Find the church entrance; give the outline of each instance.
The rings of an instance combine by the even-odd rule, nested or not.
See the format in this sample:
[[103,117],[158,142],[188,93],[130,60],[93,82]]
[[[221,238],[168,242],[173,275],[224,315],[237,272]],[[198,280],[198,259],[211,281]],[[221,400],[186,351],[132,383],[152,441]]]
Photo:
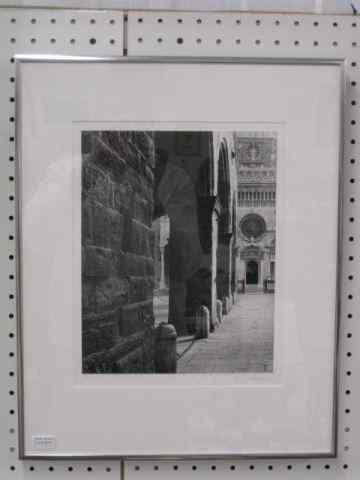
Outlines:
[[249,285],[257,285],[259,281],[259,266],[257,261],[253,260],[247,262],[246,269],[246,284]]

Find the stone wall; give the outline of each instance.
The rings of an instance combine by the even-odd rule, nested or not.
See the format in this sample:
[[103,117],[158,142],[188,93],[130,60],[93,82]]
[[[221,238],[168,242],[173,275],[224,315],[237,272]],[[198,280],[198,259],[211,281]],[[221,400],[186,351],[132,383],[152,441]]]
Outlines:
[[151,229],[153,206],[153,173],[155,160],[153,135],[149,132],[83,132],[82,145],[82,315],[83,341],[83,371],[87,373],[98,372],[150,372],[154,369],[153,357],[154,319],[152,302],[154,283],[154,233]]

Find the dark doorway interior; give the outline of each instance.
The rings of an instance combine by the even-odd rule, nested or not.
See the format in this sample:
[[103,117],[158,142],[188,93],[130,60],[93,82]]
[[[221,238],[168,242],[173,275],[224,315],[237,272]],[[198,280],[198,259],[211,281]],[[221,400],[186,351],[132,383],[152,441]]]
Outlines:
[[257,285],[259,280],[259,273],[258,262],[252,260],[247,263],[246,270],[246,284],[251,285]]

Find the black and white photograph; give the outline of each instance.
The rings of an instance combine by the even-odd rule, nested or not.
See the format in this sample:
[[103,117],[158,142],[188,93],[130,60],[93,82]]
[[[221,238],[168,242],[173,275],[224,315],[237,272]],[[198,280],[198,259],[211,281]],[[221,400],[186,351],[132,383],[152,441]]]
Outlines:
[[154,131],[82,131],[82,344],[83,373],[261,373],[273,371],[274,297],[276,282],[276,182],[277,132]]

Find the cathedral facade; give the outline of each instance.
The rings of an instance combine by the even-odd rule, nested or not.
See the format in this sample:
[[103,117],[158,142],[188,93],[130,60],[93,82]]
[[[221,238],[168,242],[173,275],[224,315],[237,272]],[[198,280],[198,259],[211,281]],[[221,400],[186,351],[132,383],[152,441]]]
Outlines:
[[237,290],[241,292],[253,290],[262,290],[273,293],[275,284],[275,256],[276,234],[276,174],[277,142],[276,133],[269,132],[235,133],[234,139],[237,173],[237,207],[238,212],[236,261],[237,265]]

